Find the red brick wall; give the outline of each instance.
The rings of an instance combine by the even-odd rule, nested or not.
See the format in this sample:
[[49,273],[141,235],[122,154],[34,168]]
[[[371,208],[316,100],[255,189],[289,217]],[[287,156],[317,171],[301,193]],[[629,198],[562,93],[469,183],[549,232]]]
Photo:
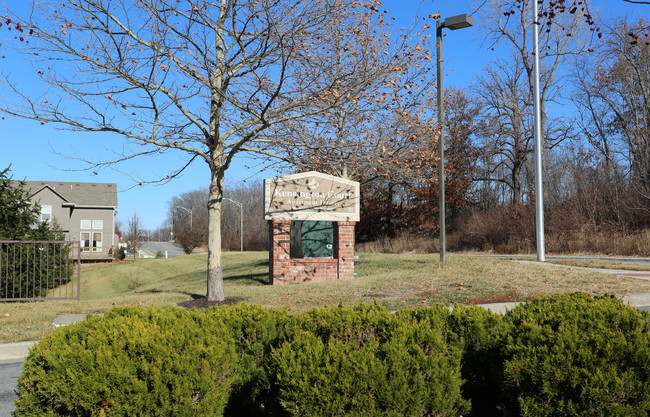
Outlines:
[[274,220],[269,222],[271,246],[269,264],[270,282],[274,285],[281,285],[291,283],[311,282],[354,278],[354,232],[355,222],[334,222],[334,237],[333,258],[290,259],[290,220]]

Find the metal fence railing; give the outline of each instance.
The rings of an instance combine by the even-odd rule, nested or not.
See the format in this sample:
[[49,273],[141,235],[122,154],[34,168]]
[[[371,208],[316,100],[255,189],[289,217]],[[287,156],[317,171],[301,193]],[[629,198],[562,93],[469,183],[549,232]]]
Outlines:
[[80,295],[81,257],[80,242],[76,241],[0,241],[0,301],[25,301],[50,299],[69,300],[80,300]]

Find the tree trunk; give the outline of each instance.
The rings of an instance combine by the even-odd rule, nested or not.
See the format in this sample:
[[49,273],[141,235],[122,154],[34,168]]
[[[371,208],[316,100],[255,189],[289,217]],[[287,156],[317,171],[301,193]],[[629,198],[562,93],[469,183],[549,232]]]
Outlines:
[[223,282],[222,260],[221,245],[221,212],[223,197],[223,176],[217,173],[213,173],[210,187],[208,205],[208,220],[209,224],[208,243],[207,293],[207,299],[211,301],[221,301],[225,300],[225,294]]
[[518,163],[514,165],[512,172],[512,184],[513,190],[512,201],[513,205],[518,206],[521,202],[521,188],[522,188],[520,176],[521,174],[521,165],[522,164]]

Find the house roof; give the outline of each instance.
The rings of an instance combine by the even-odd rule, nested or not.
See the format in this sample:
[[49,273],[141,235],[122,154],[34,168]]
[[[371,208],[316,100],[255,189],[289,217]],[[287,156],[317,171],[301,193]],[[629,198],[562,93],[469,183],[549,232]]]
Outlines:
[[71,182],[41,181],[25,181],[25,188],[31,192],[29,193],[33,196],[40,192],[43,188],[48,188],[57,194],[68,203],[76,206],[91,207],[117,207],[117,188],[115,183],[93,183]]

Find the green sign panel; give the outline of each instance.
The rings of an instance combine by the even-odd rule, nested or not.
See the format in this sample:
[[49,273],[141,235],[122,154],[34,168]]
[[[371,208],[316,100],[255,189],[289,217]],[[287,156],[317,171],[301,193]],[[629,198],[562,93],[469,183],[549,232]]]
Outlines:
[[290,249],[292,258],[333,258],[333,223],[326,221],[295,221],[291,223]]

